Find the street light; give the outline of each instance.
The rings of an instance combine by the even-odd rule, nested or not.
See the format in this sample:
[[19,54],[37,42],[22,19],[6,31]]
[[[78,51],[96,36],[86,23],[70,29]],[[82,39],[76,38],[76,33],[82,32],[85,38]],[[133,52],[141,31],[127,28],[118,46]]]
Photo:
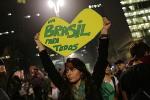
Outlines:
[[62,7],[64,6],[64,0],[58,0],[57,2],[57,6]]
[[64,0],[55,0],[57,1],[53,0],[49,0],[48,3],[48,5],[52,10],[53,8],[56,15],[57,16],[59,16],[60,7],[63,7],[64,5]]

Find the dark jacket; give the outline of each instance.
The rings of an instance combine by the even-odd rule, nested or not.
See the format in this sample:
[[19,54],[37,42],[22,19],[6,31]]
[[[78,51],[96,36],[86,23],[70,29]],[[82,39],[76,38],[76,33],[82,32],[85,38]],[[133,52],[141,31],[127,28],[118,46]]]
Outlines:
[[[86,100],[102,100],[101,95],[99,90],[105,74],[105,70],[107,65],[108,47],[108,38],[106,37],[104,37],[100,39],[99,48],[98,50],[99,54],[97,61],[94,67],[93,74],[86,80],[85,80],[87,84],[85,84],[85,88]],[[54,64],[53,64],[51,59],[49,57],[46,51],[44,49],[41,53],[40,51],[40,56],[44,67],[46,72],[47,72],[49,77],[58,88],[60,91],[60,93],[59,100],[74,100],[72,95],[71,93],[71,89],[67,81],[64,80],[64,78],[62,78],[55,68]]]
[[22,96],[21,96],[19,92],[21,88],[21,79],[20,81],[19,77],[15,76],[11,76],[13,77],[9,78],[7,86],[7,90],[8,96],[9,96],[11,100],[24,100]]
[[0,88],[0,100],[10,100],[7,94],[4,90]]
[[[142,60],[141,60],[143,63],[135,65],[127,70],[128,71],[124,72],[120,79],[120,82],[122,90],[126,92],[129,100],[150,100],[150,98],[146,97],[146,95],[142,93],[147,92],[145,93],[149,95],[150,93],[150,63],[148,63],[148,61],[150,62],[150,59],[147,58],[150,58],[150,56],[148,57],[149,56],[142,58]],[[132,99],[135,98],[137,99]],[[143,99],[146,98],[148,99]],[[147,64],[146,62],[147,61]]]
[[6,73],[5,72],[1,72],[0,75],[0,88],[2,88],[6,93],[7,86],[7,82],[8,78]]

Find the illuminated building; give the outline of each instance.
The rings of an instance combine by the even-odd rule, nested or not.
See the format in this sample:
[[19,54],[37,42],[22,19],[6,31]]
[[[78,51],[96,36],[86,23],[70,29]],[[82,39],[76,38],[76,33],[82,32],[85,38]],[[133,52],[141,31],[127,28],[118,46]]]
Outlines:
[[128,23],[131,33],[132,36],[134,40],[137,40],[145,38],[149,36],[150,36],[150,0],[121,0],[120,3],[122,4],[122,8],[124,12],[124,14],[126,18],[127,23]]

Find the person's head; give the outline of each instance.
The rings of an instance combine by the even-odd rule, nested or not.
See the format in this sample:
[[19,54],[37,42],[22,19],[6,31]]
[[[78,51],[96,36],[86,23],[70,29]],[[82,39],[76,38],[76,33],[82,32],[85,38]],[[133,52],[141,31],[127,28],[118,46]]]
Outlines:
[[138,59],[143,57],[149,54],[150,52],[150,47],[148,45],[141,41],[140,41],[133,43],[130,48],[130,53],[132,58]]
[[34,68],[33,71],[34,75],[38,75],[39,71],[39,69],[38,68]]
[[125,62],[123,60],[119,60],[115,63],[116,67],[120,70],[123,70],[126,66]]
[[105,74],[110,75],[112,74],[111,66],[112,65],[108,64],[105,71]]
[[0,59],[0,70],[1,74],[2,72],[6,72],[5,66],[3,60]]
[[34,69],[37,69],[36,65],[30,65],[29,68],[29,72],[32,76],[34,73]]
[[19,78],[20,79],[24,79],[24,70],[16,70],[13,75],[14,76]]
[[64,75],[69,82],[73,84],[77,83],[79,80],[84,80],[87,76],[88,78],[89,72],[87,70],[85,65],[80,59],[76,58],[68,58],[65,64],[65,68]]

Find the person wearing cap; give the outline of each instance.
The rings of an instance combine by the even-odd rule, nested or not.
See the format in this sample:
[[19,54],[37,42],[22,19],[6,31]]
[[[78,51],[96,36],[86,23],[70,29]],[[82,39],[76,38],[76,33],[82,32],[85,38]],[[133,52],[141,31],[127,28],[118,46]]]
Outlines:
[[101,35],[99,39],[99,47],[98,51],[99,55],[97,59],[97,61],[94,67],[94,69],[92,75],[90,73],[86,68],[84,62],[77,58],[68,58],[65,64],[64,77],[62,77],[56,69],[50,58],[47,53],[45,48],[40,42],[38,38],[38,33],[35,37],[35,41],[38,47],[40,54],[41,60],[43,64],[45,71],[47,71],[49,77],[52,81],[58,88],[60,91],[59,97],[58,100],[102,100],[102,98],[99,88],[100,90],[101,84],[102,82],[105,74],[105,70],[107,65],[108,47],[108,29],[110,28],[111,24],[109,20],[105,17],[104,20],[104,26],[101,32]]

